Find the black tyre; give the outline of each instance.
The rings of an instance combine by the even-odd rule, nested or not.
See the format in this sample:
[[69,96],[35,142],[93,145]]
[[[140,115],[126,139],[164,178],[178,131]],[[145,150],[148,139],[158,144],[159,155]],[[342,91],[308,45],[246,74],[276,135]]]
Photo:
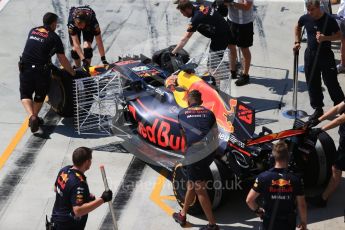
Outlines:
[[64,74],[60,76],[56,77],[52,77],[51,83],[50,90],[48,93],[49,100],[48,102],[51,106],[55,112],[64,117],[72,117],[73,115],[73,81],[72,77],[65,72],[63,72]]
[[[59,72],[59,76],[52,76],[52,78],[49,92],[48,93],[48,98],[49,98],[48,102],[52,107],[55,112],[61,116],[66,117],[72,117],[74,114],[74,79],[84,78],[89,77],[89,74],[80,69],[75,70],[77,74],[73,77],[65,70],[61,69]],[[87,92],[85,96],[91,99],[90,92]],[[86,85],[87,88],[92,86]]]
[[303,168],[303,174],[304,182],[306,187],[319,187],[327,185],[331,175],[332,171],[332,165],[335,159],[336,149],[333,139],[325,132],[322,132],[319,136],[316,143],[314,151],[313,151],[307,156],[307,160]]
[[[215,160],[209,167],[207,172],[208,176],[207,181],[208,194],[212,204],[213,209],[217,208],[220,204],[223,196],[223,185],[224,181],[222,179],[221,173],[222,167],[222,163],[217,160]],[[182,164],[177,164],[174,169],[172,181],[173,185],[173,190],[177,201],[180,206],[183,207],[187,186],[187,177],[186,172]],[[196,196],[190,207],[188,213],[191,214],[198,214],[202,213],[202,208]]]
[[189,60],[189,56],[188,52],[183,49],[180,50],[176,56],[176,57],[171,56],[171,52],[174,48],[177,45],[173,45],[169,47],[155,52],[152,57],[152,61],[158,65],[163,69],[169,72],[170,73],[172,73],[179,69],[180,66],[188,62]]

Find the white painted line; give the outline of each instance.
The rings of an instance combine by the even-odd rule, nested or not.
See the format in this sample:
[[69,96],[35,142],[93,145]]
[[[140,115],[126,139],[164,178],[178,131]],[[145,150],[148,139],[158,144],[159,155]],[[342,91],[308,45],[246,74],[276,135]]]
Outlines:
[[9,1],[10,0],[0,0],[0,12],[2,10]]

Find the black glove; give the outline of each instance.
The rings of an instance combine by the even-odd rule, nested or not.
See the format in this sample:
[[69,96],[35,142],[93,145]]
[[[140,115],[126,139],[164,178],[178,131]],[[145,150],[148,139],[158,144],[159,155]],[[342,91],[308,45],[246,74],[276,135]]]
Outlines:
[[102,198],[104,202],[108,202],[112,200],[112,196],[113,194],[111,190],[107,190],[109,191],[104,191],[101,196],[101,198]]
[[102,55],[101,60],[104,65],[109,65],[109,64],[106,59],[104,55],[103,57]]
[[84,70],[87,72],[89,72],[90,63],[84,58],[82,61],[83,65],[82,65]]
[[309,135],[313,137],[317,137],[323,130],[320,128],[316,128],[312,129],[309,131]]
[[316,126],[320,123],[319,119],[313,119],[308,121],[307,121],[304,126],[305,127],[308,129],[310,129]]

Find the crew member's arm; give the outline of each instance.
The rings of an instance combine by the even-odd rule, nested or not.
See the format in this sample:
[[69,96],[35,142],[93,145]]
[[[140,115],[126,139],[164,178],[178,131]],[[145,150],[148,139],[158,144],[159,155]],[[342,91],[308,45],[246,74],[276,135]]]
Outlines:
[[321,33],[323,32],[318,31],[316,35],[316,38],[319,43],[321,42],[328,41],[334,41],[341,40],[342,37],[341,32],[339,28],[338,23],[332,18],[330,18],[327,25],[327,29],[330,31],[331,35],[327,36],[323,34]]
[[336,116],[338,114],[340,114],[344,112],[345,110],[345,105],[344,101],[340,103],[330,109],[320,117],[317,119],[321,122],[329,118]]
[[255,214],[261,218],[263,216],[264,212],[264,210],[257,204],[256,200],[260,194],[255,191],[252,189],[251,189],[247,196],[246,201],[247,204],[252,211],[256,213]]
[[57,54],[57,57],[60,63],[64,68],[70,75],[75,76],[75,74],[76,74],[74,70],[71,66],[70,63],[65,55],[66,54]]
[[294,185],[294,189],[296,196],[297,205],[298,211],[300,218],[300,223],[298,227],[302,230],[307,230],[307,207],[305,199],[304,185],[303,180],[302,178],[298,178],[298,179]]
[[83,183],[78,186],[72,189],[70,201],[72,205],[73,208],[73,212],[77,218],[87,214],[92,211],[99,207],[101,205],[106,202],[111,201],[112,197],[112,192],[111,190],[107,191],[104,191],[101,197],[97,198],[92,201],[90,201],[90,197],[86,197],[86,194],[83,193],[87,190],[87,187]]
[[105,57],[105,51],[103,42],[100,28],[99,24],[96,18],[97,17],[93,17],[91,24],[93,28],[93,33],[95,37],[96,42],[101,59],[103,64],[108,64]]
[[70,75],[75,76],[76,73],[75,72],[71,66],[68,60],[65,55],[64,50],[64,48],[61,39],[56,35],[54,38],[56,45],[56,54],[58,59],[60,63],[64,68]]
[[336,41],[341,40],[341,33],[342,32],[338,31],[337,32],[332,34],[332,35],[327,36],[319,32],[316,34],[316,38],[319,43],[321,42],[328,41]]
[[254,184],[252,188],[249,192],[246,199],[246,202],[249,207],[258,217],[262,218],[265,212],[263,208],[262,208],[257,204],[256,200],[263,190],[263,183],[261,182],[260,175],[256,178],[256,179]]
[[73,47],[74,49],[78,54],[81,60],[84,60],[85,58],[85,57],[81,48],[80,41],[78,37],[78,35],[71,35],[72,40],[73,44]]
[[307,228],[307,207],[304,194],[301,196],[296,196],[298,212],[300,217],[300,221],[299,228],[303,230],[306,230]]
[[237,3],[235,2],[227,3],[227,1],[224,1],[225,4],[236,9],[240,10],[247,11],[251,9],[253,5],[253,1],[246,1],[246,0],[242,3]]
[[323,126],[322,127],[321,129],[324,131],[326,131],[334,128],[337,127],[342,124],[345,123],[345,114],[343,114],[341,115],[330,122]]
[[79,206],[73,206],[73,211],[76,217],[82,217],[82,216],[87,214],[94,210],[103,204],[104,202],[102,198],[96,198],[95,200],[88,203],[84,203],[83,205]]
[[101,57],[105,57],[105,51],[102,39],[101,32],[99,35],[95,36],[96,43]]
[[193,34],[195,32],[186,32],[184,36],[180,41],[177,46],[176,46],[172,52],[172,54],[175,54],[185,46]]
[[301,47],[301,43],[302,31],[302,27],[298,24],[300,23],[297,23],[294,30],[295,34],[295,40],[293,49],[295,52],[299,50]]

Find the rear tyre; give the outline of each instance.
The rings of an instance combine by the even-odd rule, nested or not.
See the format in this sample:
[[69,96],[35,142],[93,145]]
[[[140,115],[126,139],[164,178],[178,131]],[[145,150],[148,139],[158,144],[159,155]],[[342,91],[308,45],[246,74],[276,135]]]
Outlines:
[[[220,205],[223,195],[223,181],[220,173],[222,168],[221,164],[218,160],[214,160],[210,166],[207,171],[208,176],[207,181],[208,194],[212,205],[212,208],[215,209]],[[173,190],[178,203],[182,208],[184,205],[184,199],[186,194],[187,188],[187,178],[186,171],[182,165],[183,164],[177,164],[174,169],[172,182],[173,184]],[[188,213],[191,214],[198,214],[202,213],[202,208],[196,196],[190,207]]]
[[327,185],[331,176],[332,172],[332,165],[335,160],[336,148],[333,140],[326,132],[322,132],[318,137],[315,147],[314,151],[313,151],[307,156],[307,160],[304,169],[304,182],[306,187],[322,187]]
[[48,93],[49,100],[48,102],[51,106],[54,111],[61,116],[66,117],[72,117],[73,115],[73,80],[71,76],[66,72],[62,72],[65,73],[61,76],[52,78],[51,81],[50,89]]

